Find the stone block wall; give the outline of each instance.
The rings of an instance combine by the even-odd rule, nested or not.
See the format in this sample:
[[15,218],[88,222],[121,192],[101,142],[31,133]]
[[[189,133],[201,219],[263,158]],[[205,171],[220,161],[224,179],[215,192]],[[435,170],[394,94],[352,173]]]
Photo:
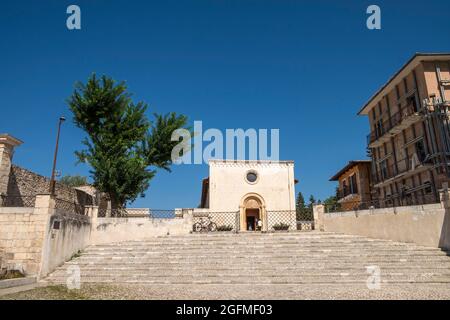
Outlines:
[[[50,183],[50,179],[18,166],[12,164],[10,172],[7,191],[7,195],[11,197],[7,202],[24,201],[19,196],[27,197],[48,193]],[[57,198],[82,205],[93,205],[93,196],[82,190],[78,190],[57,182],[56,185],[56,194]],[[8,203],[8,206],[15,206],[13,205],[21,206],[21,203]]]
[[79,215],[55,209],[55,200],[49,195],[37,195],[35,208],[21,207],[0,207],[0,251],[3,257],[2,262],[8,269],[19,270],[28,275],[44,276],[69,259],[75,253],[89,245],[91,229],[91,216]]
[[34,208],[16,208],[6,207],[0,209],[0,249],[3,253],[4,258],[3,264],[9,269],[19,270],[27,274],[37,274],[39,270],[46,223],[46,219],[45,215],[34,214]]

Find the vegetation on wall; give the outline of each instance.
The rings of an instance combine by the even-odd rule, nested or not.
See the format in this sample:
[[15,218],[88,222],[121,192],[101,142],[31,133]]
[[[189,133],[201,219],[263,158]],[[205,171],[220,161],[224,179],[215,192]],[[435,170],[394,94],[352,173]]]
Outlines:
[[72,175],[65,175],[58,181],[61,183],[67,186],[72,187],[79,187],[84,186],[89,184],[88,181],[87,177],[78,175],[70,176]]

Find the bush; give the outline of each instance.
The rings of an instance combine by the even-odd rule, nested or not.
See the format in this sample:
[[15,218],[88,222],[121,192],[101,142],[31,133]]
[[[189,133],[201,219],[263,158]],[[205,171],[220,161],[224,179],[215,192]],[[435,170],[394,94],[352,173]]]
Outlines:
[[217,229],[217,231],[231,231],[233,230],[233,226],[231,225],[221,225],[223,226],[218,226]]
[[17,270],[0,270],[0,280],[3,280],[20,278],[26,277],[25,276],[21,271]]
[[274,230],[279,231],[284,230],[282,231],[287,230],[288,230],[290,226],[289,224],[282,223],[278,223],[273,226],[273,228]]

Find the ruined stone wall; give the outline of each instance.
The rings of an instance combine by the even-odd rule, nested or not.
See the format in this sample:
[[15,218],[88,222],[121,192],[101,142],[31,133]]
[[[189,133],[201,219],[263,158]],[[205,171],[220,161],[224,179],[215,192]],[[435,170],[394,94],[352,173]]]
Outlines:
[[[44,194],[49,192],[50,179],[23,168],[13,165],[12,165],[10,170],[7,193],[8,197],[8,206],[12,207],[15,206],[22,206],[23,204],[17,202],[26,201],[26,197],[32,197],[38,194]],[[82,205],[93,205],[93,197],[84,191],[75,189],[60,183],[56,181],[56,197],[63,200],[76,203]]]

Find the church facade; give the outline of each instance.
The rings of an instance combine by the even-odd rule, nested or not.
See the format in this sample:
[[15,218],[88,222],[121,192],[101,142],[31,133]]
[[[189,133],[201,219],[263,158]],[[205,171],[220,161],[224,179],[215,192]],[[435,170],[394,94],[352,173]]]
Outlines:
[[220,213],[236,212],[236,223],[241,231],[272,231],[277,227],[283,226],[290,230],[297,230],[295,207],[295,190],[294,161],[257,161],[235,160],[209,160],[209,177],[203,180],[201,202],[199,211],[209,212],[220,220]]

